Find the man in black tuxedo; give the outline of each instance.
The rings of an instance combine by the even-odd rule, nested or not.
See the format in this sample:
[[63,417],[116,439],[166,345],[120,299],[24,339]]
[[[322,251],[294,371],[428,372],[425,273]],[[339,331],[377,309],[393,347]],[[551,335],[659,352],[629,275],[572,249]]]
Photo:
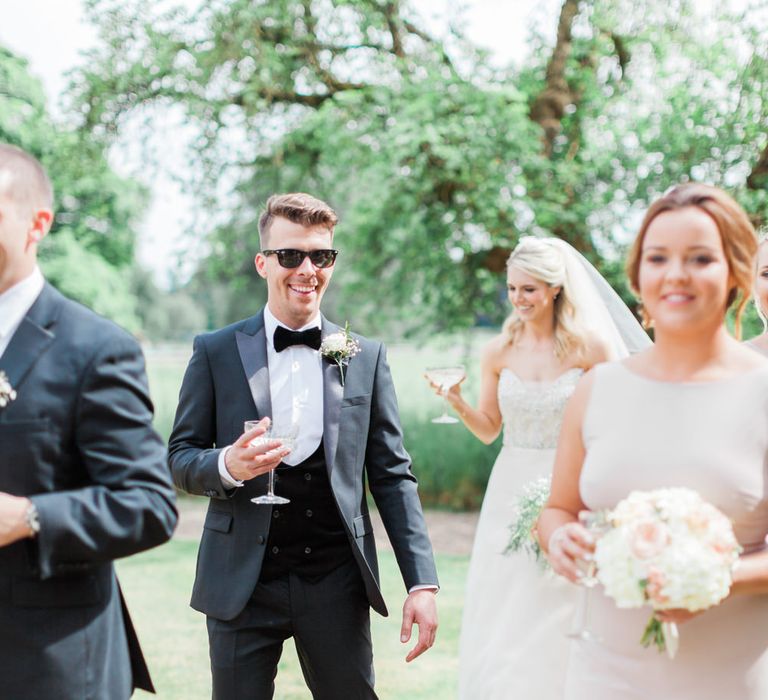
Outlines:
[[178,518],[162,442],[151,426],[152,413],[141,350],[133,338],[110,322],[64,297],[45,281],[36,263],[37,245],[50,229],[52,218],[52,188],[38,161],[18,148],[0,143],[0,698],[11,700],[122,700],[131,696],[134,687],[154,690],[116,580],[112,560],[158,545],[170,538]]
[[[304,193],[271,196],[259,223],[262,250],[255,257],[256,272],[267,281],[268,304],[258,315],[197,338],[183,383],[168,454],[175,482],[182,490],[210,498],[199,555],[191,605],[207,615],[213,679],[213,697],[222,700],[271,698],[283,641],[293,636],[307,685],[317,700],[375,699],[369,609],[388,614],[379,586],[377,560],[365,492],[370,489],[394,549],[409,594],[404,605],[401,641],[408,642],[414,622],[419,626],[418,642],[405,659],[410,661],[433,645],[437,624],[435,594],[439,583],[408,454],[404,451],[393,384],[382,344],[354,335],[361,351],[343,359],[341,367],[318,351],[322,338],[331,343],[341,330],[320,314],[319,305],[332,275],[337,251],[331,248],[337,216],[326,204]],[[256,505],[250,500],[266,492],[266,473],[282,461],[275,492],[291,501],[283,505]],[[250,440],[263,434],[270,420],[278,433],[298,427],[292,450],[277,442],[251,447]],[[243,433],[244,419],[262,419],[256,428]]]

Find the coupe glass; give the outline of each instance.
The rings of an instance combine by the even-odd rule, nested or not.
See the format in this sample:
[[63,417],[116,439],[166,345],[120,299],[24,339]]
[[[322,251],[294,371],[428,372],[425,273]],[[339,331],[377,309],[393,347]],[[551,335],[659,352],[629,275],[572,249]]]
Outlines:
[[[429,380],[440,387],[440,392],[443,396],[446,395],[449,389],[460,382],[466,375],[466,371],[464,365],[455,365],[457,366],[437,367],[433,367],[425,369],[425,374]],[[443,414],[436,418],[432,419],[433,423],[451,424],[460,422],[459,420],[447,414],[447,408],[444,408]]]
[[[592,591],[599,582],[596,576],[597,566],[592,557],[590,560],[581,562],[584,574],[579,583],[582,587],[581,597],[577,607],[572,629],[566,634],[570,638],[586,641],[597,642],[601,641],[599,636],[592,632],[588,627],[590,600]],[[596,539],[606,532],[609,526],[602,513],[585,510],[578,514],[579,521],[590,533]]]
[[[295,443],[297,435],[297,430],[295,427],[287,430],[280,430],[273,425],[262,435],[251,441],[250,445],[257,445],[271,441],[278,440],[282,443],[282,447],[292,448]],[[274,479],[275,469],[268,471],[268,488],[266,494],[250,499],[253,503],[261,505],[276,505],[289,503],[290,499],[276,495],[274,492]],[[258,423],[258,421],[245,421],[244,426],[245,431],[253,429]]]

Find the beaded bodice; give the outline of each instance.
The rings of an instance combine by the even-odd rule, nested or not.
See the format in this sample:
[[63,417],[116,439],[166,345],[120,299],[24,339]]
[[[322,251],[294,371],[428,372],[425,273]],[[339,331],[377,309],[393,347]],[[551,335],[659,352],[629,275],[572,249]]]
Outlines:
[[564,407],[583,371],[578,367],[566,371],[553,381],[549,382],[529,381],[521,380],[509,369],[503,368],[500,373],[498,385],[498,400],[504,427],[503,447],[514,447],[536,449],[556,448]]

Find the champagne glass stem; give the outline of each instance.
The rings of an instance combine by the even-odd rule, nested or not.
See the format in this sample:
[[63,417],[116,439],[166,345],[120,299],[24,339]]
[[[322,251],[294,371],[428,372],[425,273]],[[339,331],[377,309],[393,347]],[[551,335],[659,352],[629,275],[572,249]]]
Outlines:
[[590,562],[586,572],[580,583],[582,589],[574,621],[574,626],[567,636],[571,638],[589,641],[599,641],[599,638],[588,629],[590,606],[590,597],[592,594],[592,590],[598,582],[595,576],[596,572],[596,566],[595,562]]
[[574,638],[581,638],[585,628],[587,608],[588,607],[587,598],[589,591],[586,587],[582,587],[579,597],[579,600],[573,626],[571,631],[568,636]]
[[268,490],[267,495],[271,497],[274,496],[274,474],[275,470],[273,469],[268,472]]

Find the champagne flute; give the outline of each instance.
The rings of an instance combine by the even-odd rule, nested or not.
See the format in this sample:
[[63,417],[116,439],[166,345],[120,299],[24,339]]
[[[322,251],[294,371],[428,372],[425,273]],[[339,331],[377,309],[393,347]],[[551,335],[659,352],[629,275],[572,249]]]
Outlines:
[[[584,574],[578,583],[582,588],[581,596],[577,608],[572,629],[566,634],[570,638],[593,642],[601,641],[600,636],[589,630],[588,625],[591,591],[600,583],[596,576],[597,566],[593,557],[588,560],[582,562],[584,566]],[[578,513],[579,522],[596,538],[606,532],[609,526],[603,513],[584,510]]]
[[[464,365],[455,365],[457,366],[437,367],[426,368],[425,373],[428,379],[439,386],[441,395],[445,396],[450,388],[457,384],[466,377],[466,371]],[[458,423],[459,420],[447,414],[447,408],[444,407],[443,414],[437,418],[433,418],[431,422],[446,424]]]
[[[278,440],[282,443],[282,447],[292,448],[298,435],[295,426],[288,430],[278,431],[273,424],[263,435],[252,440],[250,444],[255,445],[263,444],[270,441]],[[261,505],[277,505],[290,503],[290,499],[276,495],[274,492],[274,477],[275,469],[268,471],[268,488],[266,494],[250,499],[253,503]],[[244,426],[244,431],[252,430],[260,421],[245,421]]]

